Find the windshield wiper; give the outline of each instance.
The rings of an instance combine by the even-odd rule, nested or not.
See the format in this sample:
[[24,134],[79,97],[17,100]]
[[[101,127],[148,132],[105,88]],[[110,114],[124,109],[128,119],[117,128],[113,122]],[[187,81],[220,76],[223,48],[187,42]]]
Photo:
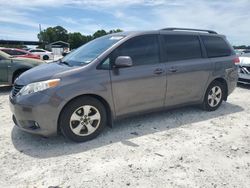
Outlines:
[[70,66],[71,66],[68,62],[64,61],[63,62],[61,58],[59,61],[59,63],[60,63]]

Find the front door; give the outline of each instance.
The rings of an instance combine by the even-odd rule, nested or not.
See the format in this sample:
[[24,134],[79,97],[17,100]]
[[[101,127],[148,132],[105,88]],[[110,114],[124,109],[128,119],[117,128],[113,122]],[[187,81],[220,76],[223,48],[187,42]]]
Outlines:
[[8,81],[8,68],[9,62],[10,61],[6,60],[0,56],[0,83],[7,83]]
[[159,52],[158,35],[153,35],[149,34],[151,35],[138,36],[128,40],[119,47],[111,54],[110,59],[110,63],[114,64],[115,59],[119,56],[130,56],[133,62],[133,66],[125,68],[114,68],[110,71],[112,86],[113,98],[115,106],[116,114],[118,116],[127,114],[135,112],[144,111],[153,109],[163,107],[166,89],[166,81],[165,64],[161,64],[159,60]]

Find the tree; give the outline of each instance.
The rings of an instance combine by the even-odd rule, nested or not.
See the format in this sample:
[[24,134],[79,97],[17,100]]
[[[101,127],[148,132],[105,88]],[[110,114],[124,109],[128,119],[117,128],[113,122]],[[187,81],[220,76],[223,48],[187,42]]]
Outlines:
[[107,32],[104,30],[100,30],[96,31],[93,35],[94,40],[95,39],[102,36],[107,35]]
[[41,42],[46,43],[51,43],[57,41],[62,41],[67,42],[68,40],[68,34],[67,30],[60,26],[55,26],[57,27],[50,27],[42,31],[38,34],[38,38]]
[[109,33],[110,34],[114,33],[123,32],[123,30],[119,29],[115,29],[117,30],[110,30]]
[[68,33],[68,31],[64,28],[61,26],[57,26],[53,27],[49,27],[46,29],[40,32],[37,36],[40,42],[41,40],[42,44],[42,45],[39,46],[42,48],[44,48],[46,44],[47,44],[58,41],[62,41],[70,43],[71,50],[77,48],[82,45],[92,40],[105,35],[119,32],[123,32],[122,31],[121,29],[117,29],[111,30],[108,32],[107,32],[104,30],[100,30],[96,31],[93,35],[83,35],[79,32]]
[[73,32],[75,33],[69,33],[68,36],[68,43],[70,43],[71,50],[72,49],[73,49],[77,48],[82,45],[88,42],[87,39],[87,37],[78,32]]

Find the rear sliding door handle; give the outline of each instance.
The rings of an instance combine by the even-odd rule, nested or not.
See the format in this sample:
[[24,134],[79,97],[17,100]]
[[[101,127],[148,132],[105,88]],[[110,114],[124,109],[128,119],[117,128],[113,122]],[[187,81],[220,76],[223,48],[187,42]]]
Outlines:
[[159,75],[165,72],[164,71],[164,70],[160,68],[158,68],[154,70],[154,74]]

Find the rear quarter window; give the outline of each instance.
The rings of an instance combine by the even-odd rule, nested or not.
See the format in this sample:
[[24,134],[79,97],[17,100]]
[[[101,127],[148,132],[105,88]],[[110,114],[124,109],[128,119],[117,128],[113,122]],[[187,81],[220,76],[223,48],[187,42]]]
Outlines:
[[209,58],[218,57],[228,56],[232,55],[232,51],[230,47],[223,38],[214,36],[201,36],[202,39],[206,49],[207,53],[207,55]]

